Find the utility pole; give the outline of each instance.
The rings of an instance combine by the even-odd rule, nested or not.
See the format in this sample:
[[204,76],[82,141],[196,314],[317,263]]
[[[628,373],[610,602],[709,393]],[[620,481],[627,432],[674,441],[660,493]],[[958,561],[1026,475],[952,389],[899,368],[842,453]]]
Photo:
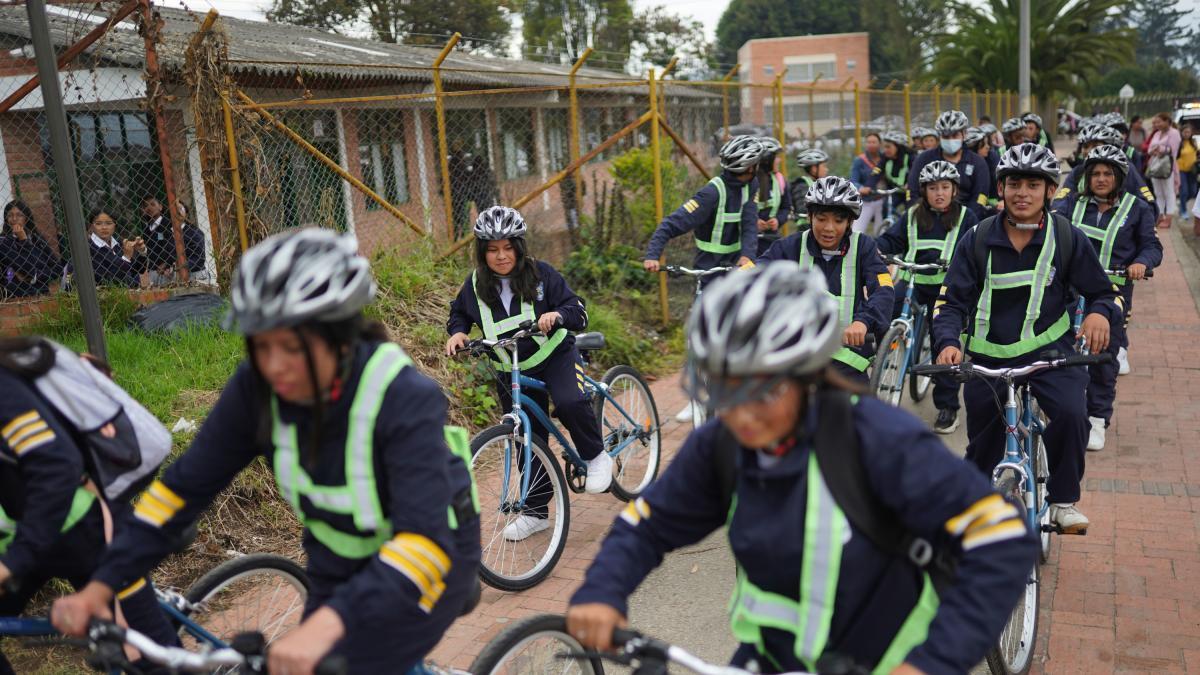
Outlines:
[[1031,91],[1030,77],[1031,59],[1031,33],[1030,0],[1020,0],[1019,13],[1019,43],[1018,66],[1019,70],[1018,79],[1019,105],[1021,112],[1030,111]]

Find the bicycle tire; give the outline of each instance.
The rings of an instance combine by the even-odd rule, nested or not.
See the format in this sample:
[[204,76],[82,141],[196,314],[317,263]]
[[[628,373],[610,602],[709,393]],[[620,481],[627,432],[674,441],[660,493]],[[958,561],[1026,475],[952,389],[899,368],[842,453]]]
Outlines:
[[[1003,631],[985,658],[992,675],[1025,675],[1030,669],[1036,644],[1040,595],[1040,565],[1035,563],[1031,568],[1024,593],[1012,611]],[[1023,487],[1017,474],[1012,471],[1005,471],[996,483],[997,490],[1024,513]]]
[[[1034,450],[1031,454],[1031,470],[1035,478],[1035,496],[1034,503],[1040,514],[1036,522],[1041,529],[1050,526],[1050,511],[1048,507],[1042,513],[1042,505],[1046,503],[1049,474],[1048,461],[1044,441],[1041,434],[1034,434],[1031,429],[1031,437]],[[1040,549],[1039,559],[1042,564],[1048,561],[1051,541],[1051,534],[1046,528],[1039,531]],[[1033,417],[1039,420],[1043,429],[1047,423],[1037,404],[1035,400],[1031,403]]]
[[903,360],[907,358],[908,351],[904,339],[904,326],[892,325],[879,343],[874,360],[869,386],[872,393],[881,400],[899,406],[903,395],[903,383],[900,379],[900,373]]
[[[225,561],[202,576],[189,587],[183,596],[191,606],[187,614],[189,620],[226,643],[240,632],[261,632],[268,644],[299,624],[310,588],[310,582],[304,569],[294,561],[275,554],[251,554]],[[233,612],[237,608],[248,608],[249,601],[258,600],[257,609],[245,615],[245,620],[237,620]],[[297,597],[280,597],[289,590],[279,585],[271,586],[271,577],[291,588]],[[179,629],[187,647],[187,640],[200,641],[189,634],[186,625]]]
[[[570,501],[567,494],[568,487],[561,466],[551,453],[544,439],[533,434],[532,458],[545,468],[551,493],[547,507],[547,519],[551,520],[550,527],[518,541],[510,541],[503,536],[504,529],[522,514],[511,512],[508,502],[513,489],[519,490],[520,473],[515,453],[520,451],[515,448],[510,467],[509,482],[518,481],[515,486],[500,486],[504,480],[502,465],[493,462],[503,462],[502,454],[495,459],[483,455],[485,449],[498,440],[512,438],[511,427],[504,424],[486,428],[471,440],[472,468],[480,500],[481,554],[480,577],[488,585],[504,591],[521,591],[535,586],[548,576],[562,555],[570,525]],[[528,559],[531,568],[519,572],[500,566],[506,559],[516,564],[519,554],[522,564]],[[523,542],[529,542],[535,546],[522,554]],[[553,517],[548,513],[553,506]]]
[[[614,458],[611,492],[622,501],[629,501],[638,497],[642,492],[656,477],[661,464],[661,425],[654,399],[650,388],[638,370],[628,365],[616,365],[605,372],[601,380],[615,399],[616,383],[631,380],[641,394],[642,402],[640,409],[632,410],[633,406],[622,402],[621,407],[634,419],[643,414],[652,431],[649,443],[637,442],[630,445],[627,451]],[[612,409],[608,399],[597,395],[594,400],[596,418],[601,427],[602,437],[605,441],[605,451],[609,450],[609,439],[611,435],[615,444],[631,431],[625,429],[630,423],[619,411],[613,410],[614,424],[611,429],[604,415],[606,407]],[[645,469],[637,483],[630,484],[626,475],[628,467],[640,465],[633,453],[628,450],[646,449]],[[636,477],[637,472],[629,474],[629,478]]]
[[[469,672],[475,675],[503,675],[507,673],[538,673],[542,672],[575,673],[582,675],[603,675],[604,669],[601,660],[596,658],[570,660],[578,669],[564,668],[567,663],[559,657],[560,651],[548,655],[555,668],[542,668],[530,661],[517,658],[522,647],[541,637],[560,642],[564,652],[583,652],[583,647],[566,630],[565,617],[557,615],[536,615],[517,622],[498,634],[486,645],[471,665]],[[503,669],[509,659],[516,661],[512,670]]]
[[[922,316],[914,344],[916,348],[910,353],[915,355],[912,365],[917,365],[932,361],[932,347],[930,335],[929,322]],[[916,403],[923,401],[932,385],[932,377],[912,373],[911,366],[908,374],[909,382],[909,390],[910,398]]]

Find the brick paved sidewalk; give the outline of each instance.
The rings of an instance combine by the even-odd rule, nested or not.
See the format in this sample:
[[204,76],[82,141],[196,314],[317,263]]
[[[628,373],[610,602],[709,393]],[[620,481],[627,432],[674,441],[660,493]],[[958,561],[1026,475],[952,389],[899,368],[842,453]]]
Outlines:
[[[565,612],[568,599],[580,582],[610,525],[625,504],[610,494],[596,495],[570,494],[570,527],[565,549],[550,577],[537,586],[522,593],[503,593],[485,585],[480,605],[475,611],[457,621],[429,658],[442,666],[467,668],[488,641],[513,621],[533,614]],[[686,403],[676,375],[650,383],[662,426],[663,461],[659,474],[675,453],[691,428],[690,422],[683,424],[674,421],[674,416]]]
[[1088,453],[1085,483],[1080,507],[1093,523],[1086,537],[1057,537],[1050,562],[1045,566],[1038,657],[1035,669],[1045,673],[1200,672],[1200,320],[1179,257],[1193,255],[1172,233],[1161,232],[1165,252],[1163,265],[1156,270],[1154,279],[1138,285],[1134,303],[1130,358],[1132,372],[1118,379],[1117,404],[1104,451]]

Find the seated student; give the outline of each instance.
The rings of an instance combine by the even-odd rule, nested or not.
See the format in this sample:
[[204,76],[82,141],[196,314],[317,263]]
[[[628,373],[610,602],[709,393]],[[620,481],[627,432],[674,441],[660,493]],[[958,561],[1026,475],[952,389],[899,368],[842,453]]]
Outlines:
[[97,285],[111,284],[134,288],[138,287],[140,275],[145,269],[148,248],[141,237],[119,241],[114,235],[116,224],[114,217],[107,210],[97,209],[88,216],[91,260]]
[[31,210],[25,202],[17,200],[7,203],[3,210],[3,224],[0,233],[0,276],[0,286],[8,297],[26,297],[49,293],[49,283],[55,275],[54,270],[57,258],[37,229]]
[[176,257],[175,241],[172,221],[162,203],[156,195],[147,195],[142,200],[141,207],[143,216],[142,237],[146,243],[146,257],[152,285],[157,286],[167,285],[174,281]]
[[181,232],[189,273],[189,280],[194,281],[207,281],[211,278],[206,266],[206,239],[204,233],[190,221],[188,207],[181,201],[178,205],[182,217]]
[[[50,369],[53,359],[41,358],[32,362],[22,357],[37,343],[31,338],[0,338],[0,439],[0,616],[20,616],[32,597],[54,578],[64,579],[78,590],[87,582],[106,550],[104,507],[94,491],[80,484],[86,476],[83,451],[76,445],[75,434],[30,381]],[[164,644],[177,644],[175,633],[158,606],[153,587],[142,577],[119,593],[121,612],[130,626]],[[111,514],[119,516],[129,510],[128,503],[110,503]],[[10,675],[15,671],[0,652],[0,675]]]
[[798,177],[790,183],[789,190],[794,211],[797,231],[803,231],[810,227],[805,198],[808,191],[816,181],[828,175],[828,167],[829,155],[822,150],[814,148],[802,150],[797,157],[797,164],[801,170]]
[[759,139],[763,149],[758,168],[758,190],[756,200],[758,208],[758,242],[756,255],[761,255],[780,235],[780,230],[789,220],[792,208],[790,193],[783,173],[777,170],[781,145],[775,138],[763,137]]

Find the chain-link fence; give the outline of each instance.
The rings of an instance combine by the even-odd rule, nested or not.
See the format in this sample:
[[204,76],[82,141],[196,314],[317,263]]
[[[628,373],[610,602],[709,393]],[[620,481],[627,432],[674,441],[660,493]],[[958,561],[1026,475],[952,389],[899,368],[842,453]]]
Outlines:
[[1186,104],[1200,102],[1200,93],[1185,94],[1177,93],[1149,93],[1145,94],[1136,94],[1127,100],[1115,96],[1086,99],[1075,105],[1075,112],[1086,117],[1109,112],[1120,112],[1129,120],[1137,116],[1147,120],[1159,113],[1165,113],[1172,115]]

